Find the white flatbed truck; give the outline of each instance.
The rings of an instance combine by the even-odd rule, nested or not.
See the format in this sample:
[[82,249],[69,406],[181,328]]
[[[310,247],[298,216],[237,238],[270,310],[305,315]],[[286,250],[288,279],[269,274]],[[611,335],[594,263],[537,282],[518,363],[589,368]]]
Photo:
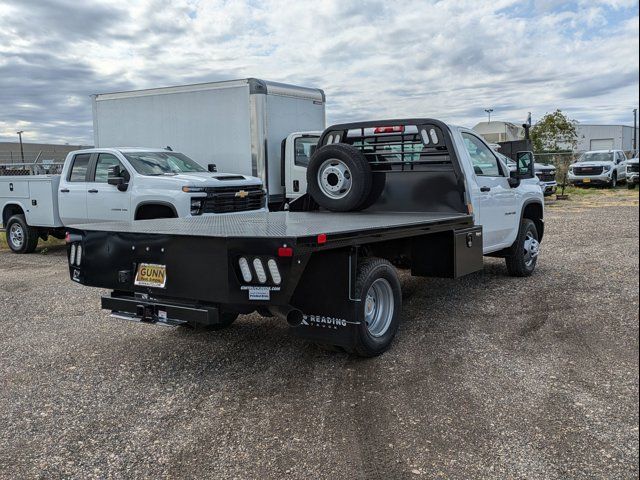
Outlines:
[[[70,278],[77,283],[113,290],[102,298],[102,306],[116,317],[145,322],[196,326],[218,329],[230,326],[238,315],[253,312],[284,317],[296,334],[317,343],[339,347],[362,356],[376,356],[390,347],[400,322],[402,297],[396,268],[406,268],[415,276],[457,278],[483,269],[483,255],[504,257],[511,276],[528,276],[534,272],[544,231],[543,195],[534,172],[533,155],[527,151],[518,155],[518,169],[513,173],[473,131],[432,119],[406,119],[333,125],[324,131],[310,163],[307,181],[315,184],[315,197],[291,203],[292,210],[201,218],[168,219],[78,226],[70,229],[68,255]],[[339,212],[320,209],[317,204],[340,200],[352,203],[356,191],[360,202],[369,201],[372,184],[383,185],[373,203],[360,211]]]

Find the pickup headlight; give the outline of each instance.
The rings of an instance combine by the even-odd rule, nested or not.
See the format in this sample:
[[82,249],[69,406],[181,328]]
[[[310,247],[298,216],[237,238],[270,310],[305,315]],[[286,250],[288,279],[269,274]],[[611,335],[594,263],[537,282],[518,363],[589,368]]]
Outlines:
[[201,193],[206,191],[204,187],[184,186],[183,185],[182,190],[183,192],[188,193]]
[[552,175],[556,175],[556,170],[553,170],[549,171],[549,174]]
[[572,166],[569,167],[569,172],[570,174],[574,174],[574,167]]
[[610,171],[611,170],[611,166],[605,165],[607,166],[603,166],[603,172],[606,173]]

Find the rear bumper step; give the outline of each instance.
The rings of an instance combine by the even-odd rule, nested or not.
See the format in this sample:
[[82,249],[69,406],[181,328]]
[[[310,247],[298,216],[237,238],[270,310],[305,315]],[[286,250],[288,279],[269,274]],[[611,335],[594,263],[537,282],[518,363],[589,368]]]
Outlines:
[[111,311],[114,317],[150,323],[156,323],[173,326],[187,324],[212,325],[219,323],[218,309],[214,307],[194,307],[124,296],[103,296],[101,300],[102,308]]

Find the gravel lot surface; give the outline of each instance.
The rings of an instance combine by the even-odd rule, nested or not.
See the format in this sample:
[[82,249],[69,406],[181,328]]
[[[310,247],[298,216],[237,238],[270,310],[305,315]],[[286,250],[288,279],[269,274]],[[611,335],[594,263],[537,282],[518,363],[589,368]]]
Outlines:
[[0,251],[0,478],[86,478],[328,478],[333,479],[462,478],[638,478],[638,193],[616,195],[590,195],[588,200],[551,205],[547,213],[548,230],[537,272],[531,279],[510,279],[501,260],[487,259],[485,271],[457,282],[403,277],[405,297],[403,323],[393,348],[378,359],[364,360],[322,351],[293,337],[280,322],[246,315],[225,332],[205,333],[114,320],[99,309],[99,291],[69,282],[63,248],[51,247],[46,254],[20,256]]

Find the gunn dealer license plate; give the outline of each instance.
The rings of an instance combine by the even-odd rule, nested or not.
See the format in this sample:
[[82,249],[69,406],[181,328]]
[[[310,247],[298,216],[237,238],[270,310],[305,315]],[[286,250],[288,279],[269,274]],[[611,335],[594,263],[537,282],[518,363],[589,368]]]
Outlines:
[[164,265],[141,263],[138,267],[135,278],[134,284],[138,286],[142,286],[160,288],[164,288],[166,283],[166,266]]
[[583,178],[583,183],[590,183],[591,181],[591,179],[589,178],[585,178],[584,180]]

